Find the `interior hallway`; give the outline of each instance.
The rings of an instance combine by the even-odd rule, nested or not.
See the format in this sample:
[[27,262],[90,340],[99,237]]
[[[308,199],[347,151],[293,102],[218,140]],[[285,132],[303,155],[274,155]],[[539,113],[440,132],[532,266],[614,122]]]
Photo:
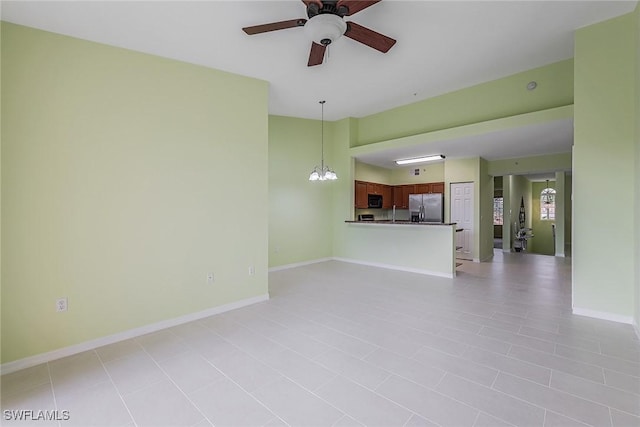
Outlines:
[[[70,421],[36,422],[37,426],[98,425],[131,426],[287,425],[482,426],[640,426],[640,343],[631,326],[571,315],[570,259],[496,251],[493,261],[484,263],[464,262],[454,280],[331,261],[271,273],[269,301],[44,364],[2,377],[2,409],[69,410]],[[2,425],[29,425],[4,419]]]

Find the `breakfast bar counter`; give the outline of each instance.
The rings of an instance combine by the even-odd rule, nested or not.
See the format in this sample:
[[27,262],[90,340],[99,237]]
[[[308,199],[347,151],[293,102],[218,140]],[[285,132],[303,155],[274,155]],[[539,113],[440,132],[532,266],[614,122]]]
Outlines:
[[456,225],[456,223],[447,223],[425,222],[414,222],[407,220],[366,220],[354,221],[346,220],[345,223],[356,224],[363,224],[386,225],[411,225],[422,226],[426,225],[433,226],[449,226]]
[[383,220],[355,221],[346,220],[342,236],[343,242],[342,250],[338,257],[346,261],[381,267],[444,277],[454,277],[456,269],[455,254],[455,240],[457,227],[457,223],[437,223]]

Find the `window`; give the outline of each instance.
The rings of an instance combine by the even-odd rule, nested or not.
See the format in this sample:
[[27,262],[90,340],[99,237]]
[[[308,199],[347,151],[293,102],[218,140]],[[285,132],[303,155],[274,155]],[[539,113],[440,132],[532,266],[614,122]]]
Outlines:
[[545,188],[540,195],[540,204],[541,220],[555,220],[555,203],[556,191],[552,188]]
[[493,206],[493,225],[503,225],[503,197],[494,197]]

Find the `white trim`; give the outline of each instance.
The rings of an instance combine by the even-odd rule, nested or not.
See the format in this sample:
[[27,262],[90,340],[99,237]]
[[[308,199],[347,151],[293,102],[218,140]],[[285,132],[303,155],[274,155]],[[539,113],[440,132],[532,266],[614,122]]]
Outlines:
[[334,256],[333,260],[356,264],[364,265],[388,269],[408,272],[427,275],[449,278],[453,278],[455,275],[454,273],[448,274],[449,273],[438,272],[427,270],[400,266],[396,265],[379,263],[359,260],[347,258],[335,257]]
[[633,325],[636,336],[640,339],[640,328],[638,324],[639,323],[634,323]]
[[572,311],[574,315],[579,315],[589,317],[621,323],[629,324],[634,325],[633,316],[624,316],[612,313],[604,312],[597,311],[583,308],[579,308],[573,307]]
[[328,258],[322,258],[313,260],[283,265],[269,268],[267,272],[274,272],[278,271],[285,270],[302,266],[329,261],[333,260],[335,258],[326,257]]
[[58,359],[94,349],[102,346],[111,344],[186,323],[257,303],[265,301],[269,299],[269,294],[267,293],[204,310],[132,329],[59,349],[10,362],[0,365],[0,371],[2,375],[14,372],[27,368]]

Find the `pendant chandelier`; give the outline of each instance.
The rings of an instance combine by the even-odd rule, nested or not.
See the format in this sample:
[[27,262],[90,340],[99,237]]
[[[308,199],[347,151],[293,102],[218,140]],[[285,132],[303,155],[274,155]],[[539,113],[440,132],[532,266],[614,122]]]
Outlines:
[[309,177],[309,181],[315,181],[336,180],[337,178],[336,173],[324,164],[324,105],[326,101],[323,100],[318,102],[321,104],[321,159],[321,166],[315,166]]

